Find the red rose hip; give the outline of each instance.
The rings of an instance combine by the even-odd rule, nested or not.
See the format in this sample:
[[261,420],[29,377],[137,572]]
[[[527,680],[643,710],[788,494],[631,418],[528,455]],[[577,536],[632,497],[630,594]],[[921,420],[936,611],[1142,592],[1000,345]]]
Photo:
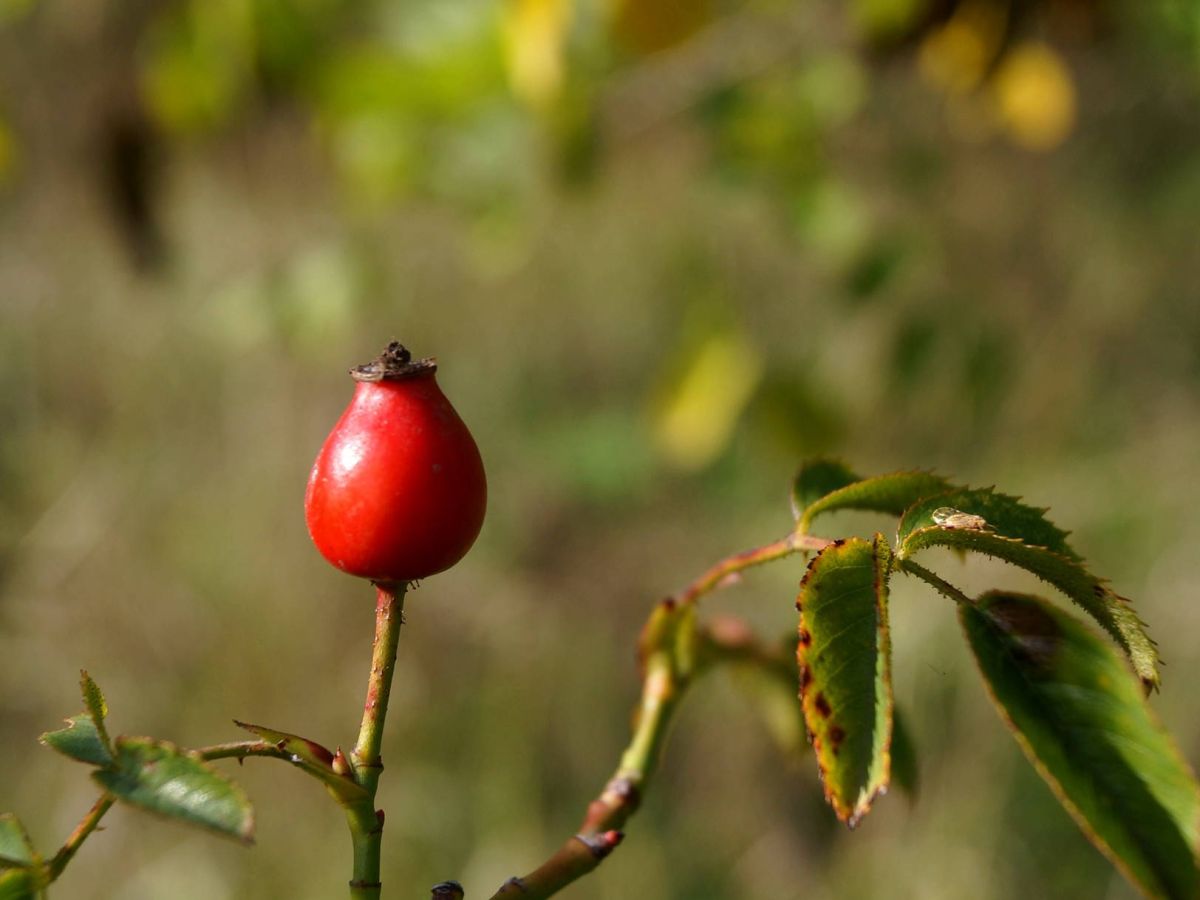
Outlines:
[[375,362],[351,370],[358,384],[350,404],[322,446],[309,478],[305,501],[307,528],[320,553],[332,564],[347,573],[380,582],[412,581],[444,571],[461,559],[472,546],[482,526],[486,505],[486,480],[481,458],[472,435],[436,383],[434,359],[412,361],[408,350],[394,341]]

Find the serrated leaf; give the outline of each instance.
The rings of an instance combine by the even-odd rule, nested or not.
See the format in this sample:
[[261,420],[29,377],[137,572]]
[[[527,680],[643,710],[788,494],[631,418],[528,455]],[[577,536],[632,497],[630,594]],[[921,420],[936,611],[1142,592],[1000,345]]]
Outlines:
[[840,461],[827,459],[816,459],[804,463],[793,480],[791,492],[791,503],[794,517],[799,520],[810,505],[834,491],[861,480],[861,478]]
[[85,669],[81,671],[81,691],[86,709],[91,716],[96,730],[100,739],[111,755],[112,746],[105,726],[104,721],[108,713],[108,708],[104,697],[98,686]]
[[0,900],[34,900],[38,889],[38,880],[33,870],[23,869],[11,869],[0,873]]
[[947,480],[930,472],[918,471],[906,471],[864,479],[841,487],[808,504],[799,518],[797,530],[803,533],[808,531],[817,516],[826,512],[849,509],[879,512],[898,516],[919,500],[934,494],[944,493],[953,487]]
[[114,767],[93,772],[92,778],[122,802],[234,837],[248,843],[252,841],[253,812],[248,799],[240,787],[213,769],[196,754],[169,743],[146,738],[119,737],[116,742]]
[[13,813],[0,814],[0,867],[21,867],[33,865],[39,860],[24,826]]
[[107,766],[112,764],[113,758],[91,715],[87,713],[81,713],[66,720],[67,728],[45,733],[38,738],[42,743],[63,754],[78,761],[98,766]]
[[904,512],[898,531],[898,543],[902,544],[911,532],[934,524],[933,512],[943,507],[982,517],[986,522],[987,527],[997,534],[1018,539],[1028,545],[1045,548],[1061,556],[1080,562],[1081,558],[1067,542],[1068,533],[1045,518],[1046,510],[1028,506],[1015,497],[995,492],[993,488],[975,489],[963,488],[925,498],[916,502]]
[[1110,590],[1103,581],[1090,573],[1077,561],[1041,547],[1029,546],[1017,538],[981,530],[927,526],[908,532],[895,555],[901,561],[928,547],[939,546],[968,550],[1001,559],[1021,567],[1058,589],[1093,617],[1125,651],[1147,690],[1157,687],[1160,681],[1157,650],[1129,601]]
[[322,745],[307,738],[265,727],[234,720],[236,725],[264,739],[289,754],[292,763],[317,776],[339,799],[352,802],[368,799],[366,790],[348,777],[336,773],[332,767],[333,753]]
[[1116,654],[1079,622],[1038,597],[992,591],[979,598],[976,606],[960,606],[960,619],[992,698],[1028,757],[1090,839],[1144,893],[1152,897],[1193,900],[1200,895],[1200,879],[1195,854],[1200,833],[1200,787]]
[[814,558],[801,584],[798,606],[800,613],[798,656],[802,703],[806,722],[822,775],[826,797],[840,818],[852,827],[868,810],[875,796],[886,788],[889,778],[893,704],[890,671],[890,645],[887,611],[887,585],[891,556],[886,540],[878,533],[872,542],[854,538],[828,546]]

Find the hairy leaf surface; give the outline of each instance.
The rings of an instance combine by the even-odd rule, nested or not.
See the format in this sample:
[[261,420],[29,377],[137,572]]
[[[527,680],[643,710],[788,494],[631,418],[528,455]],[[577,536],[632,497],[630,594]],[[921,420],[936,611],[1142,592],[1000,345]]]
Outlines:
[[892,728],[892,699],[887,602],[887,586],[891,557],[886,540],[878,534],[872,542],[855,538],[828,546],[814,558],[802,582],[797,605],[800,611],[798,656],[803,710],[824,782],[826,796],[839,817],[852,826],[867,812],[874,797],[886,787],[889,777]]
[[800,532],[807,532],[815,518],[822,513],[847,509],[879,512],[898,516],[919,500],[934,494],[944,493],[952,488],[951,484],[943,478],[932,473],[920,471],[909,471],[889,474],[865,479],[841,487],[809,503],[802,513],[797,527]]
[[960,606],[960,619],[992,698],[1028,757],[1093,842],[1146,895],[1181,900],[1200,897],[1200,878],[1195,857],[1200,827],[1200,792],[1193,776],[1117,656],[1109,646],[1068,615],[1037,597],[992,591],[979,598],[977,606]]
[[896,554],[897,558],[903,560],[926,548],[940,546],[972,551],[1004,560],[1027,570],[1064,593],[1097,621],[1125,651],[1147,690],[1157,687],[1160,681],[1157,649],[1129,601],[1113,592],[1103,581],[1090,573],[1074,558],[1064,556],[1042,547],[1030,546],[1017,538],[986,531],[932,525],[907,532]]
[[248,842],[252,841],[253,813],[249,800],[240,787],[213,769],[196,754],[182,749],[170,743],[146,738],[119,737],[116,742],[114,766],[95,771],[92,778],[122,802],[215,831]]
[[934,525],[933,513],[940,508],[950,508],[966,513],[982,517],[990,530],[997,534],[1018,539],[1028,545],[1045,548],[1077,562],[1082,560],[1067,542],[1068,533],[1057,527],[1045,517],[1046,510],[1028,506],[1015,497],[995,492],[992,488],[978,489],[958,489],[919,500],[904,512],[898,531],[898,543],[902,544],[911,532]]

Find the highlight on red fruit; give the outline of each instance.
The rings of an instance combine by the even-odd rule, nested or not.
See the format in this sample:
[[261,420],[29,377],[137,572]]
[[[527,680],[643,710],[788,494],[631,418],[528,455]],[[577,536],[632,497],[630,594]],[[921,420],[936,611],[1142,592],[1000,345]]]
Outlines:
[[436,382],[436,362],[432,359],[414,361],[402,345],[393,341],[374,362],[350,370],[357,383],[353,398],[321,448],[309,478],[305,503],[307,529],[325,559],[344,572],[379,582],[413,581],[449,569],[467,553],[481,530],[486,507],[486,476],[475,440]]

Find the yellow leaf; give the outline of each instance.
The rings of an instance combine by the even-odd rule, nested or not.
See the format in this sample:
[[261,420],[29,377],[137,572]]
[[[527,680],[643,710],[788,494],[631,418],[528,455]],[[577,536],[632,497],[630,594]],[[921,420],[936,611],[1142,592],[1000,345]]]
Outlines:
[[543,108],[559,96],[564,80],[564,49],[571,18],[571,0],[508,0],[503,27],[505,58],[512,90],[521,99],[535,108]]
[[657,448],[670,464],[685,470],[699,470],[713,461],[727,446],[733,434],[736,423],[761,379],[763,364],[758,353],[741,335],[719,333],[708,338],[700,347],[654,423]]
[[1030,150],[1048,150],[1059,145],[1070,134],[1076,119],[1076,91],[1070,72],[1059,55],[1046,45],[1027,41],[1008,54],[996,75],[992,88],[998,116],[1016,143]]

